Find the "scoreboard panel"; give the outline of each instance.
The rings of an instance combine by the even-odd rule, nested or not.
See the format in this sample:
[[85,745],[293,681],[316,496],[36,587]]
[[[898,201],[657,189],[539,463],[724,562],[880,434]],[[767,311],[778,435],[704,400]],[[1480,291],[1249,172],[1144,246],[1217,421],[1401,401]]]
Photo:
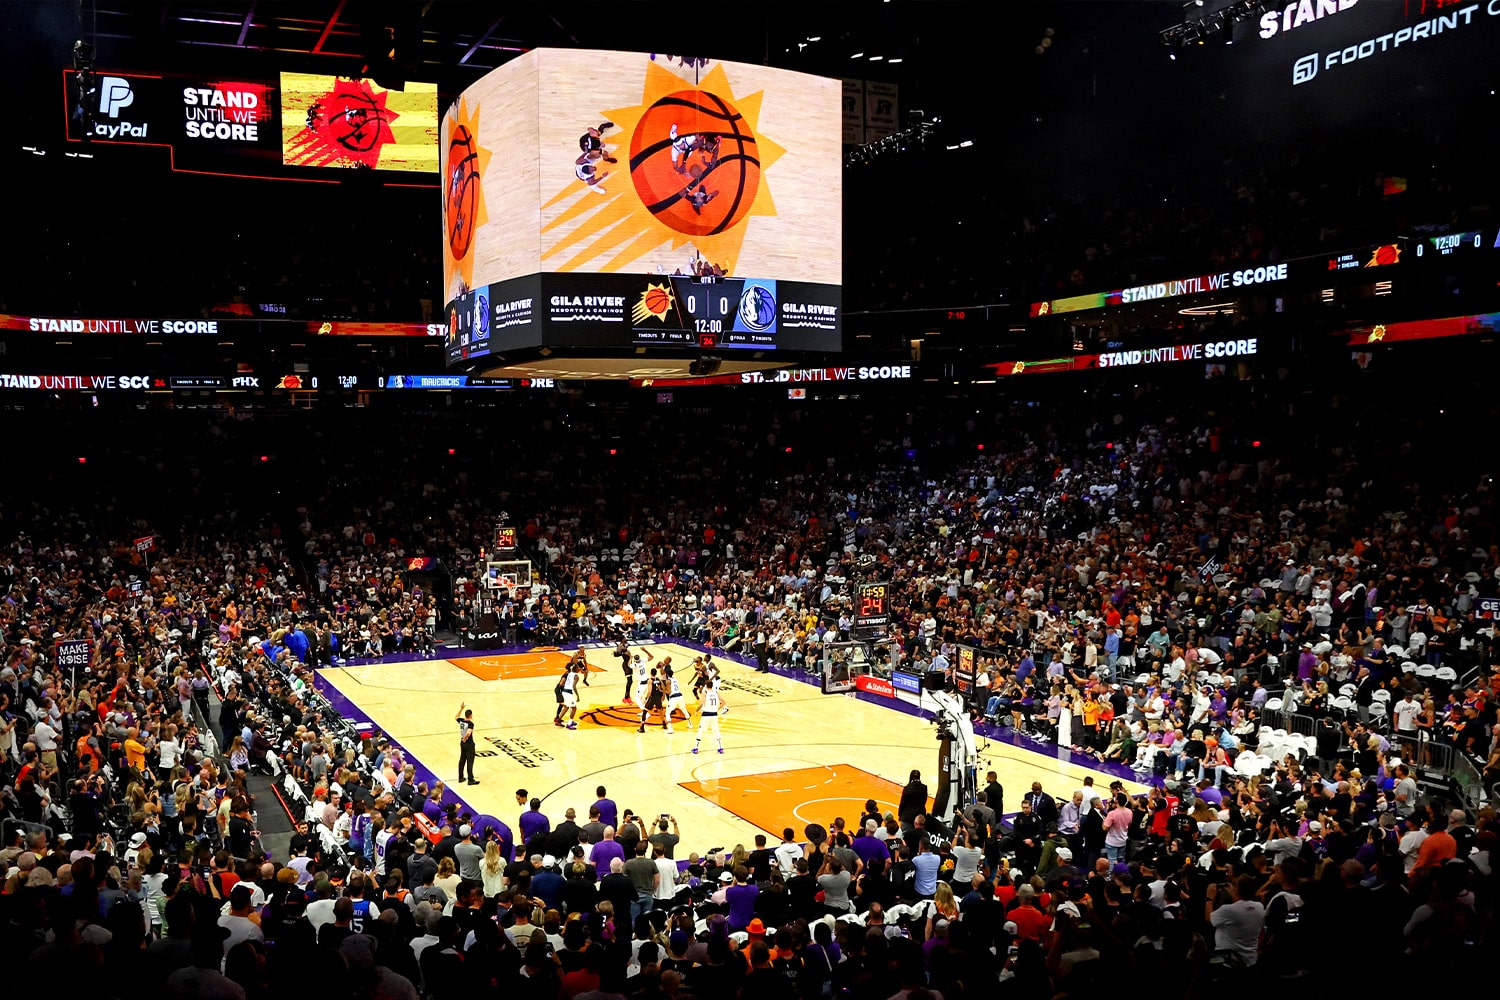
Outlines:
[[841,81],[757,65],[629,52],[535,49],[471,84],[443,120],[439,149],[443,212],[444,293],[449,364],[534,349],[602,348],[619,352],[642,347],[832,352],[842,349]]
[[887,628],[891,621],[890,595],[892,590],[887,582],[866,582],[858,585],[856,592],[856,604],[854,624],[857,629],[877,630]]

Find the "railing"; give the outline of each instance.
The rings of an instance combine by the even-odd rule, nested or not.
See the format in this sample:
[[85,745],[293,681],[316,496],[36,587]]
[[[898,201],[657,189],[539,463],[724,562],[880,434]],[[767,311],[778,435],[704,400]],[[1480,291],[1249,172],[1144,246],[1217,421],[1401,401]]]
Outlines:
[[1283,711],[1281,728],[1285,729],[1290,734],[1294,733],[1303,736],[1317,736],[1317,720],[1314,716],[1293,711]]
[[1415,735],[1391,734],[1392,747],[1404,762],[1411,766],[1416,777],[1429,783],[1444,784],[1450,787],[1467,809],[1474,812],[1483,804],[1487,796],[1480,767],[1453,744],[1431,739],[1424,734]]
[[1454,753],[1452,765],[1449,775],[1453,782],[1455,791],[1471,814],[1476,813],[1487,800],[1487,794],[1480,769],[1470,758],[1461,753]]

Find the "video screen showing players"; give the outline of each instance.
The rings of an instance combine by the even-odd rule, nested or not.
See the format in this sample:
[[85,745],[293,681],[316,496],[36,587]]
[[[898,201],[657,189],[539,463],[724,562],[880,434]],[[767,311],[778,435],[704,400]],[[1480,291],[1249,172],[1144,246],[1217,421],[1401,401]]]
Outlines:
[[487,286],[491,302],[504,298],[494,286],[532,275],[542,275],[538,334],[546,345],[698,344],[700,336],[718,336],[720,346],[827,351],[840,349],[842,255],[841,82],[762,66],[638,53],[538,49],[508,63],[468,88],[445,116],[439,146],[444,195],[445,298],[451,303]]

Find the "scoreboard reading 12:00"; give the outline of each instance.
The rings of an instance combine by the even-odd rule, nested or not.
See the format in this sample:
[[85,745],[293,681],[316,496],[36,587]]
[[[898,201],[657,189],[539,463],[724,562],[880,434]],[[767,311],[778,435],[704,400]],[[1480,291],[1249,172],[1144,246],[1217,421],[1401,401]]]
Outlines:
[[631,310],[632,329],[636,343],[720,344],[724,346],[775,347],[778,331],[776,281],[746,278],[721,278],[710,281],[696,280],[689,276],[672,275],[650,282]]

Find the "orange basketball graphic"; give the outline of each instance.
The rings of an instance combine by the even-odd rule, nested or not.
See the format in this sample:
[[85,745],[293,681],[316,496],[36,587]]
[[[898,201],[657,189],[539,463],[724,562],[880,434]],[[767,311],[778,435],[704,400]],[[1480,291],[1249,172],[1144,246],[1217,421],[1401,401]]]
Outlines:
[[756,138],[743,116],[720,96],[703,90],[683,90],[661,98],[645,110],[631,137],[630,174],[640,199],[655,218],[676,231],[695,237],[721,233],[740,223],[748,215],[759,187],[761,166]]
[[445,204],[445,219],[449,248],[454,260],[464,260],[473,242],[481,177],[477,168],[478,154],[474,147],[473,137],[466,125],[458,124],[451,131],[448,144],[448,183]]

